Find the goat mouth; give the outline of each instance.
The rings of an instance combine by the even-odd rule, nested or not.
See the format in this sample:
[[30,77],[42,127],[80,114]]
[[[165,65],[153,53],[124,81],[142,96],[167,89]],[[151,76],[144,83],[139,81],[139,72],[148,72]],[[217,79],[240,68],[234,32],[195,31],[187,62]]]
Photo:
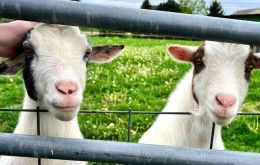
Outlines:
[[60,108],[56,108],[63,112],[75,112],[76,111],[76,107],[64,107]]
[[77,106],[68,106],[56,105],[52,105],[54,108],[60,111],[65,112],[75,112],[77,110]]
[[231,119],[233,116],[223,116],[216,113],[213,113],[216,117],[217,118],[222,121],[226,121]]

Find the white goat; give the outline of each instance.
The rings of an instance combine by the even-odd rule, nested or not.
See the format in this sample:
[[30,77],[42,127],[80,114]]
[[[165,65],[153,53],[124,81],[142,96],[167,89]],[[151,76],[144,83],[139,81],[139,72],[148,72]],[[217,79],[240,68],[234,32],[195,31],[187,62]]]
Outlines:
[[[35,109],[39,107],[50,111],[40,113],[40,119],[41,123],[40,128],[41,135],[45,136],[75,138],[83,139],[78,123],[76,115],[79,110],[85,85],[86,76],[85,75],[87,70],[86,66],[86,62],[107,62],[118,56],[123,48],[123,45],[111,45],[95,47],[91,47],[83,34],[81,34],[78,27],[65,26],[61,25],[38,24],[27,36],[27,38],[24,42],[24,55],[19,56],[14,59],[2,61],[0,65],[0,74],[15,74],[22,67],[24,67],[23,73],[25,85],[27,92],[24,99],[23,109]],[[36,121],[36,113],[22,112],[17,126],[13,133],[35,135],[37,134]],[[1,156],[0,165],[37,165],[37,159],[33,158],[23,158],[19,157]],[[42,165],[82,165],[87,163],[81,162],[60,160],[42,159]]]
[[256,54],[251,53],[249,46],[245,45],[207,41],[199,47],[190,47],[174,45],[169,47],[169,54],[175,59],[187,62],[191,62],[194,66],[186,75],[169,98],[168,102],[163,111],[164,112],[192,112],[191,116],[175,115],[159,115],[156,120],[148,131],[144,133],[139,142],[142,143],[168,145],[184,147],[209,148],[212,126],[213,122],[217,123],[214,134],[213,149],[224,149],[224,146],[221,135],[221,126],[230,123],[235,117],[238,112],[240,107],[244,100],[247,93],[250,75],[252,68],[260,68],[260,56]]

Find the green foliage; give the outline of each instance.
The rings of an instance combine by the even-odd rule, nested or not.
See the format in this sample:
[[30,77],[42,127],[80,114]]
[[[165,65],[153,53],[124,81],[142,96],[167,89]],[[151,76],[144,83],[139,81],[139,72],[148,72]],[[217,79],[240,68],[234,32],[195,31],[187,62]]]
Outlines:
[[199,14],[206,15],[208,13],[208,9],[207,9],[205,0],[179,0],[179,3],[182,9],[182,12],[187,13]]
[[144,0],[143,5],[142,3],[141,9],[151,9],[151,5],[149,1],[150,0]]
[[[222,136],[225,143],[225,147],[229,149],[236,150],[247,151],[256,152],[260,153],[260,140],[259,142],[260,136],[260,116],[254,116],[256,117],[250,116],[239,116],[232,124],[223,128],[223,134]],[[251,103],[253,102],[246,102],[243,107],[244,111],[251,112],[255,110],[259,110],[260,106],[259,102]],[[251,93],[249,93],[249,95],[248,99],[251,100]],[[254,146],[256,147],[251,147]]]
[[144,0],[144,1],[141,7],[143,9],[151,9],[165,11],[174,12],[178,12],[192,14],[201,14],[206,15],[208,11],[205,0],[176,0],[178,1],[172,0],[168,0],[167,2],[163,2],[158,5],[153,7],[150,3],[149,0]]
[[10,19],[2,18],[1,18],[0,19],[0,23],[7,23],[13,20]]
[[177,3],[173,0],[169,0],[166,2],[160,3],[156,8],[156,10],[166,11],[175,12],[181,12],[181,9],[178,3]]
[[209,10],[209,12],[208,16],[221,17],[223,17],[223,12],[224,14],[221,3],[219,1],[215,0],[211,3]]
[[184,6],[180,6],[181,10],[182,13],[191,14],[193,13],[193,9],[190,7]]
[[189,0],[179,0],[179,4],[181,7],[183,13],[185,13],[192,14],[194,9],[193,8],[193,4],[191,2],[193,1]]
[[[90,38],[93,45],[112,44],[123,44],[126,46],[123,54],[111,63],[99,65],[100,64],[89,64],[87,85],[81,109],[102,110],[127,110],[131,107],[133,110],[148,111],[161,111],[166,103],[168,97],[184,74],[189,70],[191,66],[187,64],[177,63],[171,60],[166,53],[166,49],[170,44],[193,45],[199,45],[201,42],[195,41],[148,39],[143,39],[108,37],[103,38],[97,37]],[[127,115],[105,114],[79,114],[79,121],[80,127],[85,138],[123,141],[127,141]],[[260,145],[259,141],[260,137],[260,131],[259,126],[260,122],[259,117],[253,116],[242,116],[237,118],[235,122],[223,129],[223,137],[227,150],[234,150],[259,152]],[[5,108],[21,108],[22,99],[24,94],[21,75],[11,78],[0,78],[0,107]],[[243,111],[259,111],[260,107],[259,101],[260,99],[260,71],[254,71],[252,77],[248,96],[243,107]],[[133,142],[137,142],[141,135],[150,127],[157,115],[132,115],[131,137]],[[0,112],[0,131],[5,132],[12,132],[17,122],[18,114],[9,112]]]

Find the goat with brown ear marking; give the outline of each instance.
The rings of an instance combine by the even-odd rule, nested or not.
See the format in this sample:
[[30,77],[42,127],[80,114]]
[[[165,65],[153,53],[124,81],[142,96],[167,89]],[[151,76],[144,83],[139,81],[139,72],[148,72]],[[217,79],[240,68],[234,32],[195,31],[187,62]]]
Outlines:
[[245,45],[207,41],[199,47],[192,47],[176,45],[170,46],[168,50],[171,57],[176,60],[190,63],[194,66],[186,75],[169,98],[163,112],[192,112],[191,116],[163,115],[159,115],[157,119],[148,131],[144,133],[139,142],[141,143],[158,144],[186,147],[209,148],[210,144],[211,131],[213,122],[217,123],[213,144],[213,149],[224,149],[224,145],[221,136],[221,125],[229,124],[236,116],[247,94],[248,87],[251,70],[260,67],[260,55],[251,53],[250,46]]
[[[71,138],[83,138],[78,125],[77,115],[82,101],[83,93],[85,86],[87,68],[86,67],[86,62],[93,62],[102,63],[109,62],[120,54],[124,47],[121,45],[108,45],[96,47],[91,47],[87,41],[85,36],[81,34],[78,27],[60,25],[38,24],[31,32],[24,43],[24,53],[12,59],[0,58],[0,74],[5,75],[13,75],[23,68],[23,73],[26,92],[23,104],[23,109],[35,109],[39,107],[50,111],[45,113],[40,113],[40,119],[41,123],[40,130],[42,136],[62,137]],[[18,124],[15,129],[14,133],[22,134],[37,135],[36,120],[36,113],[21,112]],[[2,156],[0,160],[0,165],[37,165],[37,159],[31,158],[14,157],[8,156]],[[74,161],[60,160],[42,159],[42,165],[82,165],[87,163]]]

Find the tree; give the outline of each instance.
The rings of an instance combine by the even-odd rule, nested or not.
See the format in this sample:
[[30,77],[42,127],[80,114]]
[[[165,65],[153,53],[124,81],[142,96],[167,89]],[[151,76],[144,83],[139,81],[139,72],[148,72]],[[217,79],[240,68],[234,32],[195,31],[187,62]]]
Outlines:
[[192,14],[193,13],[193,9],[191,7],[185,6],[180,5],[181,11],[183,13]]
[[142,3],[141,9],[151,9],[151,5],[149,1],[150,0],[144,0],[143,5]]
[[223,11],[221,3],[216,0],[214,0],[211,4],[209,9],[209,13],[208,16],[220,17],[224,17],[223,16],[224,11]]
[[161,3],[157,6],[156,10],[166,11],[175,12],[181,12],[181,9],[178,3],[177,3],[173,0],[168,0],[167,2]]
[[181,9],[182,13],[186,13],[191,14],[193,13],[193,9],[191,4],[190,6],[190,0],[180,0],[178,1]]
[[179,0],[178,2],[182,9],[182,12],[186,13],[190,13],[197,14],[207,15],[208,11],[208,7],[207,9],[205,0]]

